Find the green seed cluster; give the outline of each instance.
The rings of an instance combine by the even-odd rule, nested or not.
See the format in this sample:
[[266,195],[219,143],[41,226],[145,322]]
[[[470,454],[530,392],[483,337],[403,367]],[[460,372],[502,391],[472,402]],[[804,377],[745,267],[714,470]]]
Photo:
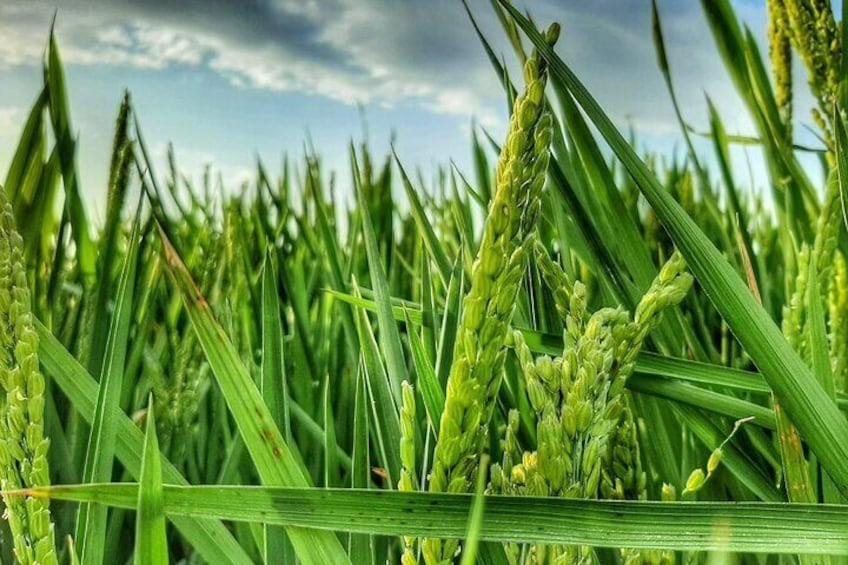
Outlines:
[[848,341],[848,270],[844,256],[838,252],[834,254],[833,274],[828,303],[828,316],[830,343],[830,355],[832,362],[832,369],[835,381],[836,389],[843,392],[848,391],[848,351],[844,346]]
[[[527,395],[537,416],[537,452],[529,457],[530,466],[519,463],[510,467],[510,481],[515,494],[577,498],[599,498],[605,456],[608,470],[612,467],[612,446],[616,439],[624,408],[623,389],[624,380],[620,377],[615,353],[627,330],[629,317],[623,309],[604,308],[591,316],[585,325],[585,329],[573,347],[566,349],[562,357],[552,358],[544,355],[534,359],[521,334],[514,334],[515,347],[526,382]],[[608,477],[605,485],[615,484],[616,480]]]
[[783,309],[782,330],[784,335],[799,355],[805,358],[806,345],[803,336],[805,317],[804,301],[809,279],[809,270],[810,254],[809,247],[804,243],[799,251],[796,262],[797,272],[794,283],[794,289],[789,302]]
[[791,284],[790,299],[783,309],[782,328],[784,335],[799,355],[807,362],[811,362],[808,339],[809,331],[807,316],[808,300],[808,288],[811,268],[815,267],[819,295],[827,318],[833,375],[838,389],[844,387],[846,371],[845,339],[848,335],[848,327],[845,320],[848,315],[848,296],[845,289],[846,278],[844,258],[838,250],[839,238],[843,229],[842,204],[836,174],[830,174],[824,200],[820,211],[812,246],[804,243],[797,255],[795,277]]
[[831,283],[834,254],[837,248],[840,234],[843,228],[843,205],[837,175],[832,172],[827,180],[824,200],[819,211],[812,251],[812,258],[815,262],[820,295],[823,300],[828,296],[829,287]]
[[166,372],[152,360],[148,361],[155,398],[157,402],[155,407],[157,431],[161,436],[161,448],[164,453],[168,453],[171,461],[182,462],[187,454],[187,442],[182,441],[183,435],[190,432],[198,410],[200,386],[207,377],[208,365],[197,362],[201,350],[195,335],[189,334],[180,340],[178,335],[168,335],[166,339],[170,342],[170,349],[175,357],[172,370]]
[[623,352],[623,359],[630,367],[627,374],[632,373],[632,366],[644,341],[649,333],[660,323],[662,311],[680,303],[688,292],[691,287],[693,279],[686,271],[686,262],[680,253],[675,252],[663,266],[649,289],[640,301],[635,310],[632,345],[627,351]]
[[[0,383],[5,394],[0,403],[0,485],[4,491],[50,484],[47,456],[49,441],[44,436],[44,402],[45,382],[39,368],[38,355],[38,340],[31,313],[30,294],[25,275],[22,240],[15,228],[12,207],[6,202],[5,193],[0,187]],[[17,561],[24,564],[57,564],[53,526],[51,522],[48,502],[44,499],[29,497],[5,496],[6,514],[14,540],[14,550]]]
[[564,321],[568,318],[570,310],[570,302],[573,291],[571,283],[561,268],[555,264],[543,246],[537,240],[535,246],[535,254],[536,264],[542,276],[544,282],[551,292],[557,312]]
[[791,43],[789,33],[789,25],[783,0],[767,0],[769,53],[771,66],[775,84],[775,99],[781,114],[781,119],[786,129],[786,138],[791,141],[792,111],[792,70]]
[[826,0],[781,0],[785,11],[785,17],[791,31],[790,38],[808,72],[808,81],[812,92],[818,100],[819,108],[813,111],[814,118],[823,131],[829,133],[824,116],[828,116],[832,113],[839,82],[839,68],[841,57],[841,47],[840,34],[830,2]]
[[[514,347],[525,381],[527,396],[536,416],[536,451],[523,451],[517,439],[519,417],[516,411],[511,412],[504,440],[503,461],[492,468],[491,491],[520,496],[551,496],[592,499],[645,499],[645,474],[642,469],[636,432],[636,421],[625,392],[625,382],[633,370],[636,357],[649,332],[656,326],[663,310],[679,303],[691,287],[692,279],[685,271],[685,262],[679,254],[673,254],[638,305],[633,319],[621,308],[603,308],[588,316],[585,285],[578,281],[570,291],[562,357],[533,356],[520,331],[513,334]],[[594,553],[590,548],[572,547],[534,546],[526,554],[526,563],[595,563]],[[627,563],[666,563],[668,556],[661,552],[628,551],[624,553]],[[562,280],[565,276],[551,260],[540,269],[546,281]]]
[[[532,232],[540,206],[539,197],[545,182],[552,131],[552,119],[545,109],[546,64],[537,52],[525,62],[524,73],[526,89],[515,101],[507,138],[500,155],[496,173],[496,191],[490,204],[477,257],[473,263],[470,290],[464,301],[452,366],[447,383],[445,408],[441,420],[429,486],[431,492],[461,493],[469,490],[484,442],[493,399],[499,386],[506,351],[504,346],[521,280],[526,269],[529,251],[528,237]],[[455,541],[424,540],[424,555],[427,563],[449,562],[459,545]],[[558,38],[559,28],[555,24],[545,34],[550,45]]]

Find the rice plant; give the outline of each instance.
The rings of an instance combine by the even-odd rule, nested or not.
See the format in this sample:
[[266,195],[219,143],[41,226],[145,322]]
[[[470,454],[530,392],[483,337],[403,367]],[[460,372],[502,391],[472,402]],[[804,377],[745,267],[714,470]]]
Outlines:
[[[825,0],[768,0],[768,45],[760,46],[726,0],[701,1],[717,49],[756,127],[752,135],[731,135],[713,104],[707,106],[712,154],[698,154],[677,101],[658,8],[653,5],[653,43],[687,149],[684,161],[640,152],[617,128],[555,49],[560,23],[542,29],[504,0],[492,4],[523,73],[513,77],[469,13],[469,33],[477,33],[512,111],[504,140],[478,128],[472,137],[473,171],[446,167],[428,184],[408,173],[399,154],[381,156],[351,143],[347,200],[313,151],[286,159],[278,174],[257,161],[254,181],[240,190],[224,190],[209,170],[197,183],[182,175],[172,152],[164,173],[156,169],[128,92],[117,109],[105,220],[93,221],[83,203],[60,50],[51,36],[45,60],[44,84],[24,125],[0,198],[0,484],[5,511],[0,540],[2,563],[328,563],[525,564],[848,563],[848,252],[844,198],[848,182],[844,27]],[[807,72],[825,182],[817,187],[799,161],[793,130],[792,59],[798,57]],[[771,193],[767,203],[740,180],[729,156],[738,142],[764,155]]]

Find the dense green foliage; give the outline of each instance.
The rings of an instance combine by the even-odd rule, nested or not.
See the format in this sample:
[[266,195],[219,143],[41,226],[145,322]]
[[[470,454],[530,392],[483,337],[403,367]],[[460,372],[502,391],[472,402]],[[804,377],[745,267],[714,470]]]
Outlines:
[[[542,32],[504,0],[493,4],[524,73],[513,78],[480,34],[513,113],[503,145],[481,130],[473,132],[473,172],[443,169],[430,184],[406,171],[395,154],[381,158],[351,144],[349,175],[330,176],[315,153],[284,161],[278,175],[259,162],[253,183],[224,188],[209,170],[197,184],[181,174],[171,154],[166,175],[155,171],[128,94],[116,119],[105,220],[94,223],[84,208],[59,47],[51,37],[45,62],[45,84],[30,113],[0,196],[0,472],[8,519],[0,530],[1,561],[108,563],[418,563],[844,563],[848,558],[848,267],[843,195],[848,184],[844,108],[848,108],[843,31],[826,0],[769,0],[769,61],[725,0],[702,0],[715,43],[757,129],[751,137],[732,137],[709,104],[711,155],[697,155],[677,104],[659,16],[654,6],[654,42],[688,150],[684,161],[639,157],[553,48],[560,27]],[[826,186],[816,187],[799,163],[792,135],[791,59],[797,55],[809,71]],[[770,180],[771,208],[741,185],[732,167],[730,144],[745,142],[764,152]]]

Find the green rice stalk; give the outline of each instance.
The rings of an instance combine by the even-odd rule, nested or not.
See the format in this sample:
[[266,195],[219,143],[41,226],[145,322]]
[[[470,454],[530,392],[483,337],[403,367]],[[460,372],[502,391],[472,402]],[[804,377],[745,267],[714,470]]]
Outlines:
[[[12,206],[6,201],[5,191],[0,187],[0,382],[6,395],[0,402],[0,485],[4,491],[50,485],[47,455],[50,442],[44,435],[45,380],[40,372],[38,360],[38,338],[33,325],[29,288],[26,281],[22,240],[15,227]],[[3,496],[7,517],[13,537],[15,558],[22,564],[57,564],[53,524],[51,520],[48,500],[39,498]]]
[[828,316],[830,347],[830,354],[836,390],[844,392],[848,391],[848,350],[845,346],[848,341],[848,270],[844,255],[840,252],[836,252],[834,257],[832,282],[828,302]]
[[[545,181],[552,130],[552,119],[545,109],[546,66],[542,57],[535,53],[524,66],[526,90],[515,101],[506,142],[503,146],[498,164],[496,189],[483,230],[482,240],[472,270],[470,290],[464,301],[451,370],[447,383],[445,408],[442,415],[429,486],[431,492],[468,492],[478,464],[479,454],[485,443],[487,427],[492,410],[492,401],[498,390],[506,351],[504,346],[521,280],[525,271],[529,252],[527,238],[532,232],[540,207],[539,197]],[[458,542],[427,539],[423,545],[425,561],[429,564],[450,562],[458,547]],[[553,24],[545,37],[551,46],[558,37],[559,27]]]

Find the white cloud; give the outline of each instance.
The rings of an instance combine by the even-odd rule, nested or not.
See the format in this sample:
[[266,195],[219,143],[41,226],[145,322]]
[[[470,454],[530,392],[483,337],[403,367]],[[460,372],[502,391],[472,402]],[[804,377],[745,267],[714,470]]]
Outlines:
[[[238,188],[245,182],[255,178],[255,170],[242,164],[236,164],[224,156],[216,155],[208,151],[179,147],[174,149],[175,161],[178,167],[178,174],[193,183],[196,189],[200,189],[200,185],[206,170],[210,170],[213,187],[217,184],[217,178],[220,177],[223,186],[232,189]],[[156,170],[160,176],[167,172],[160,167],[167,163],[169,143],[159,142],[154,145],[151,151],[151,155],[160,168]]]
[[37,64],[41,59],[43,52],[43,47],[46,37],[42,30],[41,35],[36,37],[32,29],[19,28],[13,25],[2,23],[10,21],[0,10],[0,32],[3,36],[3,41],[0,41],[0,70],[19,65]]
[[[505,97],[459,2],[396,2],[392,0],[277,0],[238,7],[227,1],[169,3],[156,0],[141,0],[130,6],[84,0],[72,0],[73,10],[64,3],[57,16],[57,31],[65,61],[79,65],[105,65],[157,69],[179,66],[218,73],[236,87],[306,93],[347,104],[370,103],[385,107],[411,103],[434,113],[459,117],[464,127],[471,115],[496,134],[503,125]],[[679,130],[666,89],[656,65],[650,26],[650,3],[646,0],[599,0],[593,3],[527,0],[537,22],[562,21],[563,31],[558,50],[617,122],[648,136],[679,137]],[[705,92],[715,101],[729,130],[751,133],[751,122],[722,65],[700,7],[692,1],[664,0],[659,2],[677,92],[687,120],[702,130],[706,123]],[[49,1],[28,4],[0,3],[0,67],[39,64],[53,8]],[[487,1],[472,0],[472,9],[498,53],[505,52],[507,62],[514,59]],[[763,8],[745,4],[736,7],[739,14],[761,38],[765,24]],[[805,119],[810,97],[800,94],[798,115]]]
[[0,107],[0,183],[2,183],[9,165],[13,156],[19,134],[26,116],[26,112],[23,108],[15,106]]
[[0,107],[0,130],[13,130],[22,126],[21,124],[25,118],[25,112],[23,108],[14,106],[8,107]]
[[121,26],[117,25],[114,25],[107,28],[97,31],[95,36],[98,41],[103,44],[125,48],[131,48],[133,44],[133,40],[128,30]]
[[[421,56],[403,45],[410,38],[416,38],[419,47],[428,48],[416,21],[376,3],[287,2],[277,1],[269,18],[300,18],[315,30],[290,42],[286,37],[246,37],[244,30],[229,30],[220,22],[211,27],[204,16],[172,18],[166,13],[121,11],[112,5],[93,5],[78,1],[79,9],[58,11],[57,33],[64,60],[69,64],[126,66],[144,69],[162,69],[176,65],[205,68],[223,75],[235,86],[280,91],[295,91],[313,94],[347,104],[374,103],[385,106],[411,101],[435,112],[466,117],[473,113],[490,124],[496,120],[488,94],[497,84],[486,67],[467,70],[468,44],[459,59],[429,62],[426,69],[408,62],[409,56]],[[27,6],[0,6],[0,67],[39,64],[52,11],[48,3],[36,2]],[[453,20],[451,29],[467,32],[464,15],[457,6],[445,5]],[[480,60],[475,38],[460,37],[459,43],[469,44]],[[411,16],[420,11],[403,8]]]

